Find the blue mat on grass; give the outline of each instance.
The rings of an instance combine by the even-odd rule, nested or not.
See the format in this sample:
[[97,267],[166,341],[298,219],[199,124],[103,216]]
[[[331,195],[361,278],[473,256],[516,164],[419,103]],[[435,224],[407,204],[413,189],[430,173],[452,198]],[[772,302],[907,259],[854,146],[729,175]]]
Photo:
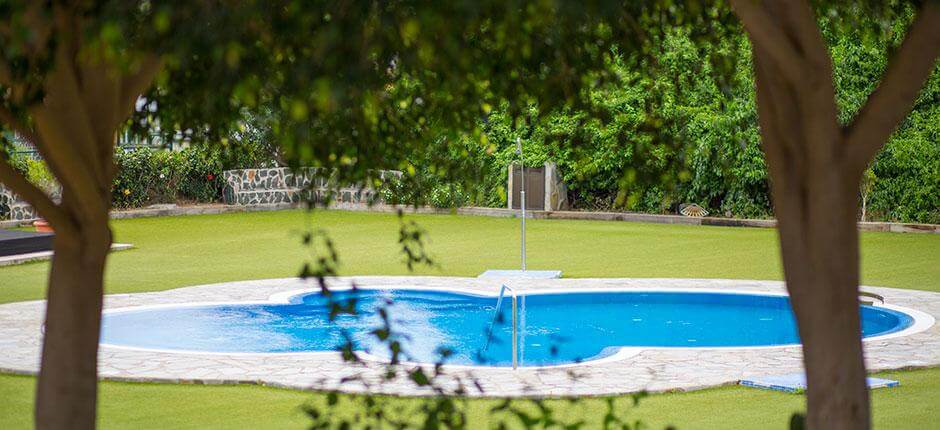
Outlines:
[[[751,387],[781,391],[791,393],[803,392],[806,388],[806,378],[804,373],[797,374],[766,376],[741,380],[740,385]],[[899,385],[899,381],[869,377],[867,381],[869,389],[895,387]]]

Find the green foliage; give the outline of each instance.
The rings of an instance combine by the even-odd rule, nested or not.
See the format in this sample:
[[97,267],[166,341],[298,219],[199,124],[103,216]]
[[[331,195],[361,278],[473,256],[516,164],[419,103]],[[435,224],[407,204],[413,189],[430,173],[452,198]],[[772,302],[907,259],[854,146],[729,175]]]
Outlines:
[[178,194],[186,199],[201,202],[218,200],[223,186],[221,171],[226,169],[217,152],[209,151],[202,149],[192,149],[181,152],[182,158],[181,169],[185,174],[178,188]]
[[140,149],[129,151],[119,150],[115,156],[115,161],[118,167],[118,172],[115,177],[112,192],[112,199],[114,206],[119,208],[138,207],[153,203],[172,203],[175,199],[177,190],[184,174],[181,159],[171,152]]
[[[538,166],[548,160],[556,162],[569,189],[569,200],[576,209],[601,210],[622,208],[655,213],[674,212],[679,203],[697,203],[718,216],[760,218],[773,216],[767,171],[760,145],[748,43],[743,35],[730,35],[709,46],[695,45],[687,32],[669,31],[654,54],[658,66],[638,73],[631,53],[620,54],[608,66],[611,73],[622,77],[620,81],[589,87],[583,97],[589,101],[588,107],[558,109],[520,126],[504,105],[485,120],[491,150],[480,157],[485,175],[473,204],[504,207],[507,165],[518,161],[513,152],[515,137],[523,137],[528,166]],[[930,77],[910,116],[900,126],[871,167],[875,180],[868,186],[868,219],[904,222],[940,222],[940,92],[940,68]],[[900,40],[913,13],[908,9],[900,19],[881,26],[870,16],[830,16],[821,23],[833,60],[838,103],[844,123],[851,119],[877,85],[891,50]],[[716,81],[712,56],[734,56],[737,69]]]
[[[673,212],[679,203],[698,203],[714,214],[763,218],[772,214],[765,164],[760,151],[747,42],[726,5],[716,2],[525,2],[521,1],[371,2],[332,1],[305,3],[281,0],[274,2],[247,1],[227,6],[225,14],[211,1],[103,2],[80,6],[88,24],[86,43],[122,71],[132,71],[145,56],[155,54],[165,60],[156,84],[129,123],[134,132],[163,134],[166,139],[188,139],[196,145],[253,139],[282,146],[275,157],[281,165],[328,167],[342,183],[363,182],[376,169],[402,169],[409,202],[443,207],[464,204],[505,206],[505,177],[515,137],[524,138],[529,166],[553,159],[570,187],[569,201],[577,208]],[[877,84],[892,48],[902,39],[915,7],[905,2],[866,2],[848,6],[835,3],[817,3],[821,27],[831,50],[842,121],[849,121]],[[935,139],[937,78],[933,77],[914,111],[873,166],[879,180],[871,193],[872,214],[880,220],[936,221]],[[51,64],[49,56],[26,49],[31,32],[23,14],[27,2],[14,2],[4,11],[15,31],[2,42],[28,97],[3,100],[17,117],[24,114],[23,104],[41,98],[41,78]],[[213,186],[181,176],[182,195],[194,200],[206,200]],[[152,190],[129,200],[164,200],[169,191]],[[205,160],[192,160],[186,171],[217,170]],[[45,42],[54,45],[61,35],[55,30]]]
[[149,149],[119,150],[115,155],[115,161],[118,169],[112,189],[112,202],[115,208],[130,208],[159,203],[194,202],[214,202],[220,199],[223,185],[222,174],[224,170],[261,167],[268,167],[274,164],[271,155],[260,145],[246,143],[238,145],[237,149],[221,147],[192,147],[179,151],[170,151]]
[[29,157],[22,157],[18,163],[17,167],[25,172],[27,179],[32,183],[51,195],[57,195],[59,192],[59,185],[53,174],[49,170],[45,162],[41,160]]
[[[870,219],[903,222],[940,223],[940,65],[938,65],[925,84],[909,115],[904,119],[870,167],[870,171],[863,180],[861,193],[868,198],[867,209]],[[841,110],[841,119],[847,123],[858,111],[868,96],[876,87],[887,66],[890,53],[901,41],[914,15],[911,5],[902,5],[896,20],[885,22],[866,16],[857,18],[855,27],[837,26],[838,21],[823,26],[823,32],[827,39],[834,64],[837,101]]]
[[[35,38],[35,28],[64,13],[82,17],[82,54],[95,55],[122,72],[134,69],[136,62],[154,55],[160,59],[163,71],[130,122],[133,131],[222,144],[241,127],[245,109],[269,109],[272,115],[264,123],[293,166],[326,167],[342,183],[365,181],[377,168],[404,170],[403,184],[426,184],[432,192],[413,195],[450,205],[459,199],[439,185],[490,172],[486,184],[501,184],[515,136],[524,137],[534,163],[557,158],[577,195],[596,199],[592,204],[661,212],[682,201],[746,215],[767,213],[766,175],[756,154],[756,128],[749,76],[734,64],[745,46],[728,9],[708,2],[531,2],[520,0],[431,2],[395,1],[246,1],[222,5],[214,1],[80,2],[67,6],[44,2],[36,8],[57,5],[59,13],[25,13],[20,1],[0,10],[10,24],[2,45],[20,89],[1,92],[16,117],[43,96],[44,73],[51,67],[53,49],[30,50],[31,45],[70,46],[72,26],[50,27],[49,37]],[[121,170],[115,188],[116,206],[129,206],[184,198],[204,199],[216,194],[222,162],[210,155],[145,151],[118,155]],[[466,425],[450,397],[428,401],[419,412],[428,427]],[[538,405],[540,415],[515,414],[523,425],[555,425],[551,410]],[[417,228],[405,225],[400,236],[405,243],[420,236]],[[434,385],[433,376],[408,374],[417,385]],[[404,247],[409,259],[427,257],[420,249]],[[902,194],[896,198],[919,204],[923,197]],[[382,408],[365,410],[382,423]],[[498,105],[504,117],[490,113]]]
[[[534,119],[520,128],[503,107],[485,120],[487,135],[494,148],[483,161],[487,175],[479,203],[492,206],[505,206],[505,181],[508,164],[519,161],[514,152],[515,137],[521,137],[524,143],[526,164],[533,167],[548,161],[556,162],[569,190],[569,200],[578,209],[605,210],[615,208],[661,213],[673,211],[677,203],[692,202],[739,216],[767,216],[770,207],[765,166],[760,150],[749,65],[748,47],[742,36],[728,37],[715,47],[703,48],[693,43],[690,35],[682,30],[667,33],[657,51],[657,66],[654,73],[637,73],[635,64],[638,59],[626,54],[618,56],[608,66],[611,73],[622,77],[618,83],[604,83],[590,87],[584,96],[590,107],[585,109],[563,108]],[[720,82],[710,78],[716,71],[710,59],[716,56],[737,56],[740,67],[724,81],[727,87],[719,87]]]
[[[245,108],[269,111],[267,128],[283,148],[290,165],[335,168],[339,182],[352,183],[367,179],[373,169],[409,170],[414,153],[422,153],[456,177],[459,164],[431,149],[482,136],[475,124],[486,107],[513,94],[525,100],[537,94],[552,103],[564,103],[571,88],[580,84],[580,73],[555,74],[569,66],[585,70],[595,69],[616,33],[599,18],[617,9],[616,2],[592,2],[576,7],[553,3],[455,1],[430,3],[399,1],[377,3],[338,1],[304,3],[284,2],[249,2],[227,14],[211,13],[215,5],[204,1],[166,9],[171,28],[190,27],[184,23],[199,13],[203,28],[155,35],[152,29],[135,28],[129,34],[145,33],[147,37],[121,42],[161,50],[171,59],[155,90],[147,95],[151,107],[138,113],[132,124],[135,128],[152,129],[157,124],[174,124],[174,129],[162,128],[164,134],[184,133],[196,140],[218,140],[235,129]],[[116,2],[112,10],[142,16],[142,23],[161,11],[156,7],[144,12]],[[216,49],[192,43],[192,30]],[[135,26],[129,19],[120,25]]]
[[930,223],[940,223],[940,125],[940,110],[936,106],[929,112],[914,112],[906,122],[909,126],[897,131],[873,164],[872,169],[876,177],[872,188],[869,206],[869,211],[875,218],[893,221]]
[[[9,23],[0,42],[9,70],[16,91],[0,91],[0,103],[22,122],[30,124],[29,108],[43,99],[45,76],[54,64],[53,48],[77,41],[82,52],[120,75],[133,76],[145,65],[160,64],[155,84],[147,90],[127,124],[132,132],[144,136],[160,134],[164,141],[185,140],[195,144],[222,143],[240,132],[252,132],[244,113],[265,111],[260,128],[282,147],[285,165],[324,167],[342,183],[363,183],[374,170],[405,170],[404,182],[421,182],[414,174],[427,166],[433,175],[452,180],[474,179],[480,170],[450,155],[474,142],[471,154],[487,144],[479,119],[503,104],[514,118],[530,105],[545,113],[559,107],[585,105],[578,96],[587,83],[616,80],[603,65],[611,60],[614,43],[647,56],[663,29],[678,26],[694,28],[697,42],[703,42],[717,34],[736,30],[731,12],[712,0],[688,0],[680,7],[667,2],[478,0],[435,2],[404,0],[373,2],[342,0],[307,2],[288,0],[231,2],[162,0],[137,2],[113,0],[67,4],[13,1],[0,8],[0,16]],[[65,26],[51,17],[61,15],[78,17],[74,26]],[[83,37],[73,38],[76,28]]]

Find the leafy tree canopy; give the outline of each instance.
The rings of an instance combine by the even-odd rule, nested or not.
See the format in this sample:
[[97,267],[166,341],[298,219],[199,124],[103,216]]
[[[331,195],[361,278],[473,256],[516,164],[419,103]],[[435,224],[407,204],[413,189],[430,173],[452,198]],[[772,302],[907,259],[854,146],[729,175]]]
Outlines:
[[[102,73],[132,74],[157,65],[156,84],[143,96],[129,124],[133,130],[147,136],[156,131],[170,138],[220,142],[246,126],[241,121],[246,110],[271,109],[272,131],[295,164],[337,167],[350,179],[364,179],[370,169],[380,167],[414,170],[408,159],[416,153],[431,156],[443,172],[459,166],[440,156],[439,145],[469,140],[485,148],[489,145],[480,121],[497,106],[507,106],[514,118],[533,105],[538,113],[560,106],[585,106],[581,93],[585,85],[618,79],[604,65],[612,61],[615,43],[621,49],[644,51],[658,42],[662,29],[686,25],[704,40],[729,28],[731,12],[708,1],[619,3],[614,1],[565,2],[483,1],[426,2],[418,1],[248,1],[98,1],[52,2],[6,1],[0,11],[8,24],[0,29],[0,42],[7,65],[3,104],[18,116],[24,116],[26,107],[42,99],[44,82],[58,44],[75,44],[74,54],[99,61]],[[77,14],[77,34],[56,22]]]

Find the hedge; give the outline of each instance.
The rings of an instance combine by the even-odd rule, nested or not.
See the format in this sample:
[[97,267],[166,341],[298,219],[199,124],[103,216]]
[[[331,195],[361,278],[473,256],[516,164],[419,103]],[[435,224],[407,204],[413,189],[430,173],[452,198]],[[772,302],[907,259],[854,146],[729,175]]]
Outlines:
[[[769,194],[769,180],[760,144],[749,44],[744,36],[733,36],[718,46],[694,46],[686,35],[676,32],[664,40],[656,54],[658,73],[643,75],[627,55],[610,64],[611,71],[626,78],[630,85],[597,85],[586,94],[593,112],[566,109],[530,118],[530,123],[520,123],[499,108],[484,121],[490,149],[478,157],[481,175],[472,204],[505,207],[506,166],[517,159],[514,153],[516,137],[523,138],[527,165],[538,166],[547,160],[555,161],[569,188],[569,199],[576,210],[626,210],[673,214],[680,203],[697,203],[716,216],[770,218],[774,209]],[[940,65],[928,80],[909,117],[902,123],[870,167],[871,191],[865,194],[869,220],[940,223]],[[909,23],[899,21],[880,38],[864,38],[850,30],[836,30],[822,22],[833,60],[837,100],[844,124],[849,122],[877,85],[891,51],[905,33],[901,28]],[[716,53],[731,54],[736,68],[723,80],[714,79],[711,59]],[[467,141],[468,148],[479,144]]]
[[222,180],[223,170],[263,167],[270,167],[274,163],[273,159],[258,148],[252,147],[241,148],[237,151],[221,149],[217,147],[192,147],[178,151],[172,151],[144,148],[128,150],[119,149],[115,156],[115,160],[118,170],[112,189],[112,205],[117,208],[130,208],[162,203],[188,202],[197,203],[215,202],[221,200]]

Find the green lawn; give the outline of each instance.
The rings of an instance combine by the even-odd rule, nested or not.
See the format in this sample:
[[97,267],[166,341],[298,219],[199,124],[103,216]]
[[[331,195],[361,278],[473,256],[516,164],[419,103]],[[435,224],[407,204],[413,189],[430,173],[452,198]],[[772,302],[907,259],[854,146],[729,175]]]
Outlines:
[[[206,283],[295,275],[309,254],[300,244],[301,233],[309,228],[326,228],[340,252],[342,274],[407,274],[397,247],[398,223],[395,215],[330,211],[309,215],[300,211],[120,220],[113,223],[116,241],[133,243],[137,249],[113,254],[109,262],[106,288],[109,293],[152,291]],[[701,277],[767,279],[782,278],[774,230],[583,221],[533,220],[528,224],[529,268],[561,268],[567,277]],[[145,384],[102,383],[100,420],[103,427],[133,428],[230,427],[274,428],[301,427],[305,422],[299,408],[302,403],[323,401],[322,395],[256,387],[212,387]],[[644,399],[637,409],[629,409],[626,398],[620,408],[656,428],[672,423],[682,428],[785,428],[788,415],[803,408],[803,397],[732,387],[689,393],[658,395]],[[419,269],[418,274],[473,276],[488,268],[511,268],[518,265],[518,220],[497,218],[431,215],[407,216],[428,231],[435,268]],[[863,282],[872,285],[940,291],[940,236],[919,234],[866,233],[862,235]],[[891,373],[903,383],[901,388],[874,392],[875,421],[884,428],[924,428],[940,421],[940,412],[930,406],[940,404],[940,369]],[[0,375],[0,429],[28,428],[34,378]],[[0,268],[0,303],[43,298],[47,262]],[[581,418],[595,424],[603,412],[603,403],[595,400],[578,407],[558,405],[569,420]],[[490,402],[473,401],[468,407],[473,426],[486,425]]]
[[[303,428],[308,423],[300,407],[314,401],[322,404],[323,395],[254,386],[191,386],[106,382],[101,384],[99,423],[101,428],[168,429],[242,428],[263,429]],[[791,413],[804,409],[804,396],[737,387],[724,387],[692,392],[655,395],[645,398],[635,408],[629,398],[618,399],[616,407],[625,418],[641,420],[651,430],[673,425],[681,429],[785,429]],[[936,407],[940,402],[940,369],[885,373],[878,375],[901,380],[899,388],[874,390],[872,395],[876,428],[893,429],[933,429],[939,419]],[[31,429],[31,412],[34,378],[20,376],[0,376],[0,429]],[[606,410],[606,403],[588,398],[575,406],[559,400],[551,403],[563,422],[586,421],[586,429],[597,428]],[[475,400],[470,402],[468,408],[471,429],[491,427],[496,419],[510,419],[505,416],[491,418],[488,411],[496,402]],[[414,400],[393,400],[391,406],[415,407]]]
[[[399,253],[397,217],[389,214],[332,211],[315,213],[312,217],[300,211],[119,220],[113,223],[116,241],[134,244],[138,248],[113,254],[108,265],[107,292],[118,293],[161,290],[206,283],[296,275],[309,253],[300,243],[301,233],[310,227],[326,229],[336,243],[340,254],[342,275],[408,274]],[[528,268],[562,269],[567,277],[694,277],[758,279],[782,279],[775,230],[767,229],[665,225],[596,221],[533,220],[528,223]],[[440,215],[407,216],[428,231],[431,252],[439,267],[419,270],[420,274],[474,276],[488,268],[513,268],[519,266],[518,219]],[[862,234],[863,282],[870,285],[940,291],[940,236],[921,234],[869,233]],[[47,262],[0,268],[0,303],[43,298]]]

